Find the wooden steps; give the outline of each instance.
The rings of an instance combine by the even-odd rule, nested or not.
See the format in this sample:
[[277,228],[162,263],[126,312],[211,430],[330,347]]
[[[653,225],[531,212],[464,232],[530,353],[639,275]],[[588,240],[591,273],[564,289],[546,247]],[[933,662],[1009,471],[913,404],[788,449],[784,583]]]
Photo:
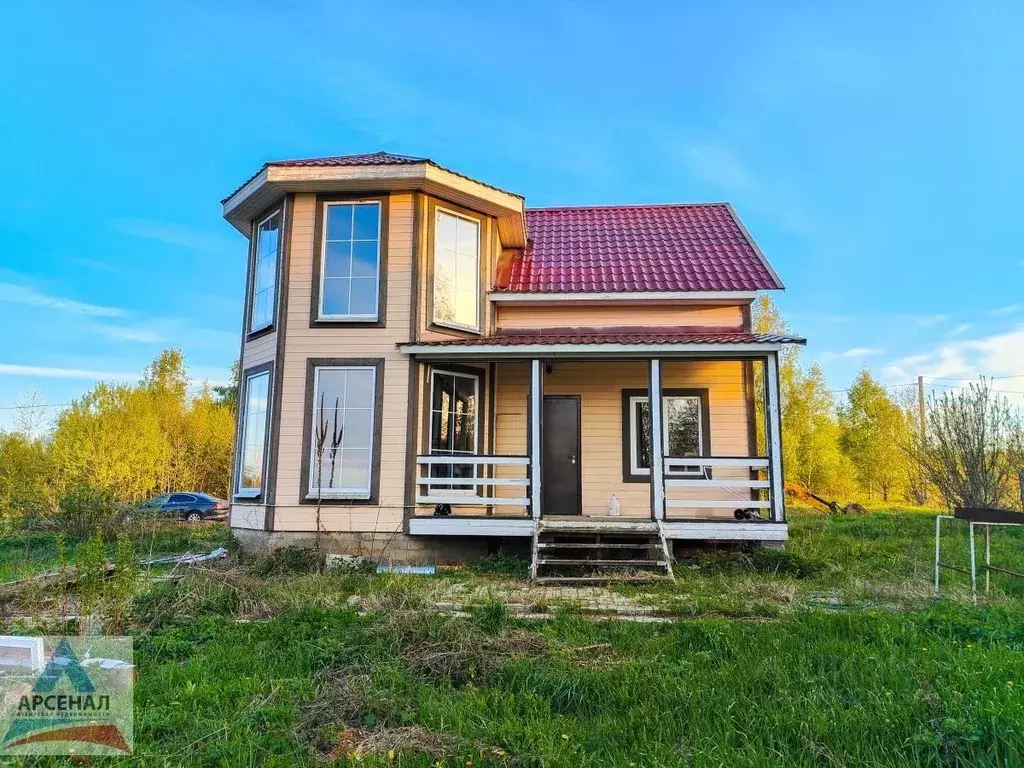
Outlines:
[[658,524],[653,521],[563,519],[551,521],[539,521],[533,540],[532,578],[539,584],[601,584],[615,582],[639,583],[674,579],[668,547]]

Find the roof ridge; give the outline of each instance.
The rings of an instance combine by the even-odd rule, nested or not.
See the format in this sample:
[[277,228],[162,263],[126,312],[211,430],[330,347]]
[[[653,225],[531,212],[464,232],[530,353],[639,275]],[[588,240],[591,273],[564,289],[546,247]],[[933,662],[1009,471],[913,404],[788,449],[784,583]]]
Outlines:
[[366,158],[378,156],[384,156],[398,158],[415,162],[432,162],[429,158],[395,153],[384,150],[380,150],[372,152],[351,153],[345,154],[335,155],[280,159],[266,162],[264,166],[307,162],[357,158]]
[[525,212],[539,212],[593,210],[626,209],[671,208],[716,207],[729,207],[728,201],[712,201],[710,202],[643,203],[615,204],[583,205],[573,205],[542,207],[527,207]]

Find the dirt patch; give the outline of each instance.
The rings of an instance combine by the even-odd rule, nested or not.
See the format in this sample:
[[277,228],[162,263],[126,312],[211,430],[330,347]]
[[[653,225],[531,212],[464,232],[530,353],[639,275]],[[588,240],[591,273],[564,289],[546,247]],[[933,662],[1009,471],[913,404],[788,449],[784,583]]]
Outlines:
[[499,635],[486,635],[464,620],[455,617],[439,622],[424,621],[421,613],[419,620],[407,621],[400,632],[401,642],[398,658],[413,671],[435,680],[446,680],[456,685],[487,680],[503,665],[514,658],[535,658],[546,654],[549,649],[548,642],[540,636],[521,631],[514,631]]
[[337,669],[325,674],[318,697],[304,708],[300,731],[303,738],[312,744],[318,757],[326,764],[352,758],[358,761],[368,755],[386,755],[391,760],[402,754],[421,754],[437,759],[459,753],[474,752],[484,758],[505,758],[502,764],[518,764],[502,748],[480,742],[470,742],[454,734],[431,731],[419,725],[399,725],[389,721],[387,714],[391,702],[377,701],[371,694],[373,681],[370,676],[351,669]]

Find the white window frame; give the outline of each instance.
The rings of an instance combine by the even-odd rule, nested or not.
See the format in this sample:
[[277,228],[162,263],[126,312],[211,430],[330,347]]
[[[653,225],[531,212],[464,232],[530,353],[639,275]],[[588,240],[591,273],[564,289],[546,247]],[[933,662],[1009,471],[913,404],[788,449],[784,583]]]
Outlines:
[[[460,455],[475,456],[479,455],[479,447],[480,437],[479,432],[480,410],[481,402],[480,397],[481,375],[454,371],[441,368],[432,368],[430,380],[429,418],[429,435],[428,450],[430,455],[451,456]],[[438,374],[456,377],[469,378],[474,380],[474,399],[477,405],[477,413],[473,415],[476,420],[473,433],[474,439],[473,449],[471,453],[461,452],[443,452],[433,447],[434,437],[434,426],[433,411],[435,378]],[[441,489],[440,485],[448,485],[452,483],[439,482],[437,488],[446,495],[455,495],[476,496],[480,495],[475,487],[471,488],[449,488]],[[439,481],[452,480],[452,478],[430,478]],[[431,486],[432,493],[435,486]]]
[[[629,396],[628,417],[630,464],[630,473],[633,475],[650,476],[650,468],[639,467],[639,452],[637,442],[637,433],[636,414],[638,404],[649,403],[649,395]],[[662,421],[663,445],[667,450],[669,434],[669,425],[666,417],[666,408],[670,400],[696,400],[698,407],[698,448],[703,452],[704,440],[704,406],[703,399],[698,395],[662,395],[663,415]],[[666,476],[689,476],[704,477],[703,469],[698,466],[691,470],[682,470],[676,469],[670,472],[666,472]],[[656,461],[657,457],[652,456],[651,461]]]
[[[317,308],[317,319],[335,322],[370,322],[379,320],[380,314],[381,248],[383,217],[383,207],[380,200],[340,200],[323,202],[320,259],[319,292],[319,304]],[[370,314],[328,314],[324,312],[324,294],[328,240],[327,236],[329,219],[328,211],[332,207],[358,205],[376,205],[378,218],[376,261],[376,284],[374,294],[374,312]],[[351,305],[351,267],[349,275],[350,284],[350,307]]]
[[[244,498],[257,497],[261,495],[263,490],[262,484],[258,487],[244,487],[246,450],[248,441],[249,412],[248,414],[249,396],[253,380],[263,377],[267,378],[266,401],[266,410],[263,421],[264,436],[263,441],[263,454],[261,458],[261,478],[266,479],[266,460],[269,436],[268,419],[271,409],[271,380],[269,368],[245,375],[242,394],[241,411],[241,432],[239,444],[237,478],[235,492],[235,496]],[[170,494],[168,498],[169,503],[174,494]]]
[[[249,326],[248,333],[251,334],[272,327],[276,324],[277,312],[280,263],[280,258],[284,230],[283,209],[279,208],[257,223],[254,236],[255,246],[253,251],[250,308],[248,322]],[[279,217],[277,247],[274,253],[274,278],[270,317],[266,322],[257,325],[255,321],[255,314],[257,306],[257,298],[260,252],[260,245],[262,226],[275,217]]]
[[[433,256],[433,268],[435,273],[432,277],[432,323],[437,326],[476,333],[481,331],[481,280],[480,276],[483,245],[483,224],[482,220],[458,212],[442,206],[435,206],[434,239],[431,245]],[[475,277],[475,301],[476,325],[467,325],[437,318],[437,285],[436,276],[437,232],[437,213],[443,213],[475,224],[477,228],[477,247]]]
[[322,371],[370,371],[372,375],[369,440],[369,469],[365,488],[324,488],[320,490],[320,497],[324,499],[342,499],[363,500],[370,499],[372,494],[375,453],[374,437],[376,425],[376,410],[378,379],[377,367],[370,365],[327,365],[314,367],[313,395],[311,406],[311,423],[309,439],[309,468],[307,482],[307,499],[313,500],[317,499],[317,489],[313,484],[316,479],[316,428],[315,417],[318,401],[320,375]]

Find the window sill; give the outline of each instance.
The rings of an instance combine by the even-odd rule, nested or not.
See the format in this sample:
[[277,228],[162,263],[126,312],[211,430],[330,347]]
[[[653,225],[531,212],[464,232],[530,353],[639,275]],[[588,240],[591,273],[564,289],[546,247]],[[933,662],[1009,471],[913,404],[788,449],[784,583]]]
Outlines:
[[463,326],[456,323],[451,323],[432,319],[431,324],[437,331],[452,331],[479,336],[483,335],[480,327]]
[[[365,501],[371,498],[370,492],[363,492],[359,492],[323,493],[320,497],[322,501]],[[319,498],[314,494],[308,494],[304,497],[306,502],[316,502]]]
[[262,494],[262,489],[247,489],[237,491],[233,496],[233,500],[252,500],[259,499]]
[[248,332],[245,337],[245,341],[248,342],[264,336],[274,331],[276,327],[274,322]]
[[383,317],[377,316],[319,316],[311,319],[310,327],[351,327],[355,328],[364,327],[385,327],[385,322]]

